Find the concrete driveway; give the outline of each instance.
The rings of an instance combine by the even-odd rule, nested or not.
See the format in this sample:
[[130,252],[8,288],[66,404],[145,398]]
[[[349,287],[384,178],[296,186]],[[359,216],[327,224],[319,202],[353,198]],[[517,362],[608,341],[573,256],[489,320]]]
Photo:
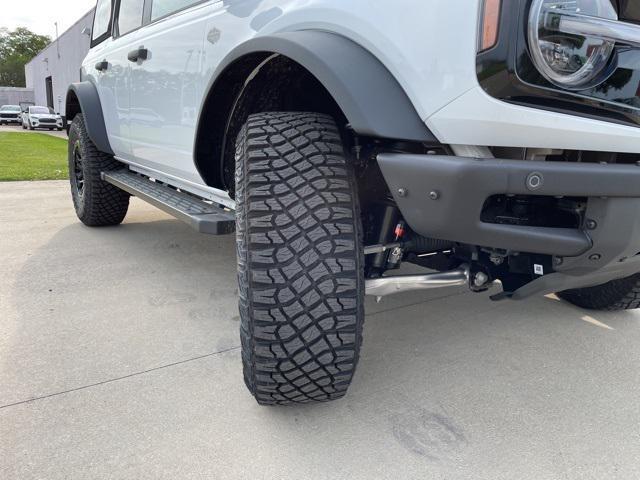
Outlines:
[[640,313],[588,313],[545,296],[523,303],[494,303],[460,289],[403,295],[368,307],[364,347],[357,377],[347,398],[336,403],[292,408],[260,408],[242,384],[236,301],[234,238],[200,236],[183,224],[134,199],[124,226],[92,230],[76,222],[66,182],[0,183],[0,245],[2,272],[0,283],[0,479],[394,479],[506,479],[640,479]]
[[53,131],[46,129],[40,129],[32,131],[27,129],[23,129],[21,126],[12,124],[10,125],[0,125],[0,132],[9,132],[32,133],[42,133],[57,137],[67,139],[67,134],[65,130],[61,131],[53,130]]

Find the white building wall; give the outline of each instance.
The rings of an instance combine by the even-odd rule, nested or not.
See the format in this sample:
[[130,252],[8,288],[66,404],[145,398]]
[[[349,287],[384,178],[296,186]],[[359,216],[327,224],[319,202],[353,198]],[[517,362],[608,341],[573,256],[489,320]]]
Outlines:
[[22,102],[34,102],[34,93],[32,89],[28,88],[0,87],[0,106],[5,105],[18,105]]
[[92,27],[94,13],[93,9],[58,37],[58,41],[54,41],[25,66],[25,71],[27,88],[33,89],[35,104],[47,106],[46,78],[51,77],[53,90],[53,108],[61,115],[65,116],[65,98],[69,84],[80,81],[80,71],[81,65],[90,48],[90,37],[81,33],[85,27]]

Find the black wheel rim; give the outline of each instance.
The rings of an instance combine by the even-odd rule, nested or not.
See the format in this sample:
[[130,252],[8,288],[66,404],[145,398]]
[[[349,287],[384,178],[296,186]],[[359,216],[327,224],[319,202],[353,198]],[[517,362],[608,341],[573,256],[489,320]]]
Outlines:
[[79,141],[76,141],[73,151],[73,159],[74,169],[73,167],[74,180],[76,187],[77,192],[79,197],[82,197],[84,192],[84,186],[85,182],[83,169],[82,166],[83,163],[82,158],[82,153]]

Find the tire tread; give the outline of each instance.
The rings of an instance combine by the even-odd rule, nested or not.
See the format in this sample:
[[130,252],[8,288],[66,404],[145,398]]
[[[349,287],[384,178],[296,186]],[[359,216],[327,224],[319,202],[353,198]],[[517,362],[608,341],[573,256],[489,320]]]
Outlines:
[[602,285],[591,287],[564,291],[558,294],[559,297],[568,302],[585,309],[607,311],[617,311],[635,309],[640,308],[640,273],[622,279],[614,280]]
[[[99,151],[88,135],[83,115],[78,113],[71,125],[69,135],[69,168],[71,186],[74,203],[78,217],[85,225],[94,227],[101,226],[111,226],[120,224],[124,219],[128,210],[130,194],[102,180],[101,176],[102,172],[110,171],[122,168],[122,164],[106,153]],[[79,140],[82,149],[85,186],[84,198],[80,199],[74,189],[73,178],[73,151],[76,140]]]
[[360,216],[353,172],[346,159],[339,132],[332,117],[313,113],[276,113],[252,114],[238,137],[236,156],[237,241],[242,353],[245,382],[259,403],[267,405],[330,401],[344,396],[355,372],[362,340],[364,288]]

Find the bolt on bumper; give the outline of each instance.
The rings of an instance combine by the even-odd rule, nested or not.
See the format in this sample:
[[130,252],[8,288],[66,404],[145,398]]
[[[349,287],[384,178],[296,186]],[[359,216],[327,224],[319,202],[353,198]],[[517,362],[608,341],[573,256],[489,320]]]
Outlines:
[[[378,155],[378,163],[404,219],[415,232],[426,237],[515,252],[548,255],[560,260],[554,264],[554,273],[536,280],[522,289],[521,295],[598,285],[607,281],[640,272],[640,166],[633,164],[612,164],[528,161],[521,160],[477,159],[465,157],[390,153]],[[587,198],[586,222],[582,228],[557,228],[487,223],[481,221],[482,210],[487,199],[494,195],[564,196]]]

